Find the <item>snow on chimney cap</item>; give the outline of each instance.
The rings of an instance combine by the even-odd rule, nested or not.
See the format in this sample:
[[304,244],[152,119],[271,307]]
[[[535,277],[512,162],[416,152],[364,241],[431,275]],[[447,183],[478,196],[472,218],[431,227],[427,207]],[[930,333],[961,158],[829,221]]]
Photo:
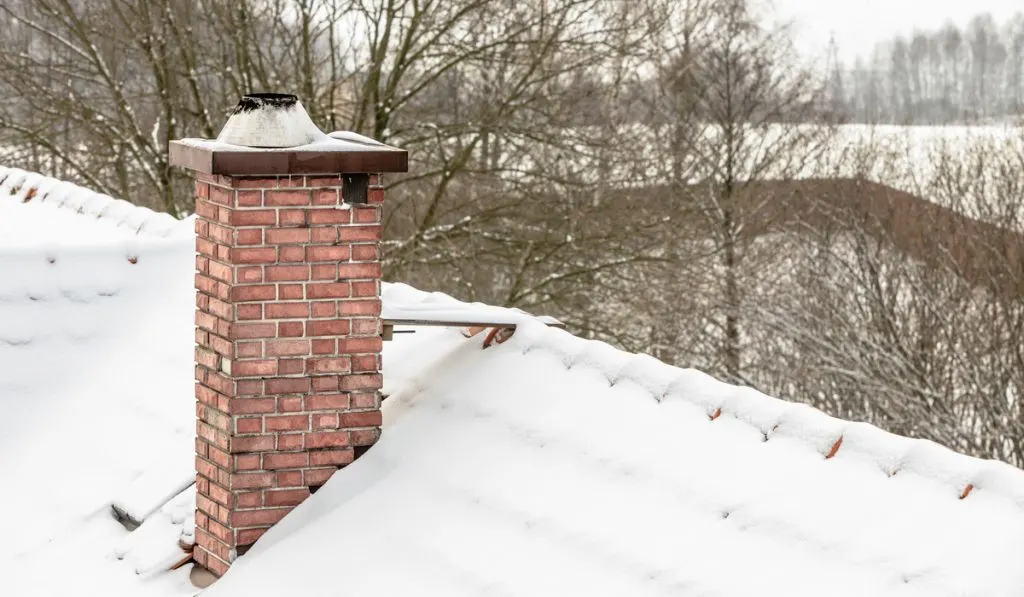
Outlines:
[[217,138],[218,142],[257,148],[280,148],[306,145],[326,138],[325,134],[315,125],[295,95],[278,93],[251,93],[242,97]]

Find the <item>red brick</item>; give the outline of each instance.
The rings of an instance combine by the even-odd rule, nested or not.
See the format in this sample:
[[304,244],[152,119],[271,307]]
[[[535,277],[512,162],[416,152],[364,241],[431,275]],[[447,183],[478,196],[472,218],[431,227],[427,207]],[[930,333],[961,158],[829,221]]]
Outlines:
[[314,320],[307,323],[306,330],[307,336],[334,336],[348,334],[350,330],[350,321],[347,319],[336,319],[332,320]]
[[310,380],[307,378],[279,378],[266,380],[265,385],[265,390],[267,394],[288,394],[309,392],[310,386]]
[[259,341],[240,342],[236,343],[236,354],[238,358],[254,358],[264,356],[263,349],[263,343]]
[[380,320],[376,318],[357,318],[352,320],[351,331],[352,334],[361,336],[368,335],[378,335],[381,333]]
[[368,337],[366,338],[342,338],[338,340],[339,344],[339,353],[344,354],[369,353],[379,353],[382,349],[382,339],[379,337]]
[[195,195],[197,199],[206,199],[209,197],[210,185],[207,183],[201,182],[197,180],[195,184]]
[[312,423],[311,427],[313,430],[336,429],[340,428],[340,421],[338,413],[320,413],[316,414],[312,414],[311,419]]
[[244,247],[240,248],[236,247],[231,249],[231,259],[233,263],[242,264],[261,264],[274,263],[277,259],[277,250],[272,247]]
[[296,209],[291,210],[285,209],[280,209],[278,216],[278,225],[282,227],[287,227],[306,226],[306,210]]
[[352,409],[377,409],[380,407],[379,394],[375,391],[368,391],[366,392],[356,392],[350,393],[350,403]]
[[218,207],[217,205],[207,201],[198,201],[195,206],[195,212],[200,218],[216,220],[217,219]]
[[302,318],[308,318],[310,314],[310,308],[308,303],[271,303],[266,306],[266,318],[273,319]]
[[312,354],[317,355],[332,355],[336,354],[337,341],[333,338],[323,339],[320,338],[312,340]]
[[309,461],[308,453],[304,452],[288,452],[286,453],[268,453],[263,455],[263,466],[265,470],[288,469],[301,468],[307,466]]
[[384,202],[384,188],[370,188],[368,191],[368,203],[378,205]]
[[305,446],[309,449],[340,447],[347,447],[349,444],[349,433],[346,431],[319,431],[305,434]]
[[245,304],[236,306],[236,317],[240,320],[258,320],[263,318],[263,306],[260,304]]
[[257,452],[263,452],[275,449],[275,437],[272,435],[257,435],[253,436],[236,436],[231,438],[230,453]]
[[262,504],[262,491],[245,491],[236,493],[236,506],[239,508],[251,508],[260,507]]
[[[303,437],[303,433],[283,433],[278,435],[277,440],[277,450],[282,451],[300,450],[304,448]],[[278,486],[281,486],[280,481]]]
[[280,228],[278,229],[271,229],[267,230],[265,235],[267,244],[298,244],[310,242],[310,230],[306,228]]
[[256,542],[269,528],[250,528],[248,529],[242,529],[237,532],[237,545],[250,545]]
[[339,376],[325,376],[323,377],[316,377],[312,379],[312,386],[314,391],[319,392],[337,392],[340,385]]
[[315,264],[310,267],[311,279],[314,280],[329,280],[333,281],[338,279],[338,268],[337,264],[330,264],[324,263],[322,264]]
[[311,299],[334,298],[347,298],[350,294],[351,289],[349,283],[311,283],[306,285],[306,296]]
[[208,478],[214,477],[216,476],[217,468],[213,463],[198,456],[195,458],[195,465],[197,473]]
[[301,415],[283,415],[269,416],[265,417],[264,425],[267,431],[300,431],[309,429],[309,415],[303,414]]
[[330,465],[339,466],[351,463],[354,458],[354,453],[352,449],[334,449],[316,450],[310,453],[310,466],[321,466]]
[[298,321],[291,322],[289,321],[278,323],[278,335],[282,337],[301,337],[303,334],[303,323]]
[[281,413],[296,412],[301,412],[303,409],[303,398],[300,396],[286,396],[277,398],[277,411]]
[[261,470],[261,458],[259,454],[249,453],[234,456],[234,469],[238,471],[242,471]]
[[274,477],[273,473],[265,472],[254,473],[248,472],[243,473],[235,473],[230,475],[231,489],[244,489],[267,488],[274,486]]
[[240,377],[263,376],[275,375],[277,372],[277,361],[272,359],[262,359],[258,360],[236,361],[232,364],[232,375]]
[[302,281],[309,280],[310,276],[310,268],[306,265],[280,265],[278,266],[267,266],[265,274],[267,281]]
[[308,410],[314,411],[321,410],[343,410],[349,408],[349,398],[348,394],[319,394],[305,397],[304,407]]
[[299,504],[310,496],[310,492],[308,488],[303,488],[299,489],[269,490],[264,492],[264,502],[266,506],[294,506]]
[[333,226],[329,226],[325,227],[318,227],[312,229],[311,239],[313,243],[328,244],[336,243],[338,240],[337,228]]
[[233,191],[215,186],[211,186],[209,196],[210,201],[219,205],[230,206],[234,204],[235,195]]
[[263,384],[262,380],[256,379],[251,379],[247,380],[237,380],[237,396],[252,396],[261,394],[263,390]]
[[351,246],[351,260],[356,262],[369,261],[375,261],[379,259],[379,252],[378,247],[374,244],[356,244]]
[[303,246],[286,246],[280,246],[278,261],[282,263],[299,263],[304,261],[304,254],[305,250]]
[[379,426],[383,423],[381,413],[378,409],[373,411],[355,412],[351,412],[341,413],[342,421],[341,422],[343,427],[360,427]]
[[281,520],[292,508],[287,508],[245,510],[232,512],[230,521],[233,527],[238,528],[264,526],[272,526]]
[[337,310],[337,302],[333,300],[327,300],[325,301],[315,301],[311,303],[313,317],[332,317],[336,316]]
[[264,193],[264,205],[273,207],[296,206],[306,206],[311,204],[311,194],[309,190],[266,190]]
[[299,470],[287,470],[285,471],[278,471],[276,474],[276,478],[275,485],[280,488],[291,487],[298,487],[303,486],[303,471]]
[[236,302],[257,301],[267,301],[274,300],[277,295],[277,286],[270,284],[258,285],[236,286],[231,289],[231,300]]
[[338,228],[339,240],[344,241],[353,242],[379,240],[381,237],[381,226],[376,225],[374,226],[347,226]]
[[212,369],[219,369],[220,356],[212,351],[203,348],[197,345],[194,352],[196,362],[199,364]]
[[258,207],[262,205],[262,191],[256,190],[251,190],[247,191],[236,191],[236,202],[238,207]]
[[310,345],[309,340],[271,340],[267,342],[267,347],[266,351],[268,356],[284,356],[307,355],[310,353]]
[[344,278],[381,278],[381,267],[379,263],[356,263],[354,264],[340,264],[338,267],[339,277]]
[[280,284],[278,288],[278,300],[298,300],[304,298],[303,291],[303,284]]
[[238,398],[230,400],[229,405],[230,413],[233,415],[258,414],[273,413],[276,411],[276,402],[274,398],[264,398]]
[[280,375],[290,375],[304,373],[304,361],[300,358],[293,358],[291,359],[279,359],[278,364],[278,370]]
[[354,208],[353,219],[353,223],[372,224],[379,223],[381,215],[380,213],[380,209],[375,206],[371,206],[367,205]]
[[230,224],[237,226],[268,226],[275,225],[277,220],[277,215],[275,211],[270,209],[266,210],[234,210],[230,217]]
[[351,357],[352,369],[353,372],[377,372],[380,368],[379,358],[375,355],[361,355]]
[[[208,531],[218,539],[218,540],[229,544],[233,542],[233,531],[223,524],[218,520],[214,520],[212,516],[206,526]],[[217,517],[220,518],[219,512],[221,508],[217,506],[218,513]]]
[[367,446],[372,445],[379,439],[380,433],[380,428],[369,428],[367,429],[354,429],[350,431],[350,443],[354,446]]
[[243,283],[263,282],[263,268],[260,266],[247,266],[236,268],[236,282]]
[[375,281],[354,281],[350,283],[352,288],[352,297],[375,297],[379,296],[378,281],[374,280]]
[[209,345],[213,350],[222,356],[229,358],[234,356],[233,346],[231,342],[216,335],[211,334],[209,337],[210,344]]
[[263,230],[259,228],[249,228],[245,229],[237,230],[236,241],[236,245],[259,245],[263,244]]
[[329,467],[331,468],[313,469],[307,469],[303,471],[303,482],[306,486],[315,487],[320,486],[327,482],[336,470],[336,467]]
[[331,175],[329,176],[306,176],[306,181],[305,186],[314,187],[341,187],[342,183],[342,177],[338,175]]
[[209,299],[209,311],[216,316],[229,321],[233,316],[233,309],[230,303],[211,297]]
[[196,420],[197,436],[203,439],[212,445],[221,448],[227,448],[229,435],[223,431],[217,429],[201,420]]
[[240,417],[235,419],[235,432],[239,434],[244,434],[261,433],[263,430],[263,421],[262,417]]
[[318,206],[340,205],[340,197],[338,189],[326,188],[322,188],[313,190],[313,197],[312,204]]
[[312,358],[307,360],[306,373],[311,374],[348,373],[351,369],[351,364],[348,357],[336,357],[334,358]]
[[305,259],[310,262],[334,262],[349,260],[350,250],[348,246],[329,246],[310,246],[306,247]]
[[338,208],[321,208],[311,210],[307,213],[306,222],[313,225],[334,224],[349,224],[351,221],[351,210]]
[[212,222],[208,223],[209,234],[209,238],[222,245],[229,246],[234,245],[234,229],[230,227]]
[[232,282],[233,278],[233,268],[229,265],[214,261],[209,261],[209,272],[211,277],[222,282]]

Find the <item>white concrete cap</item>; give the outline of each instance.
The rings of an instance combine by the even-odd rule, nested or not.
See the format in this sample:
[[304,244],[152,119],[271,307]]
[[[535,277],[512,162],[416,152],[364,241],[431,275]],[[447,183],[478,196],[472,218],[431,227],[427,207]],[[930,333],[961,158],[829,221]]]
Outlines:
[[276,148],[301,146],[325,139],[326,135],[315,125],[296,96],[287,94],[271,93],[256,93],[243,96],[217,138],[218,142],[250,147]]

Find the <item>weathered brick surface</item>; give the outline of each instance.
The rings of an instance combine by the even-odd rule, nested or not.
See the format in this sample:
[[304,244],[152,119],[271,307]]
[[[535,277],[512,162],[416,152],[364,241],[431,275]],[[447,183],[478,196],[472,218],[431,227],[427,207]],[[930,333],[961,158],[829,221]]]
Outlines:
[[345,205],[341,176],[238,178],[197,174],[196,191],[196,384],[197,418],[196,467],[197,472],[196,561],[219,575],[225,572],[240,548],[252,543],[357,454],[354,448],[370,445],[380,436],[380,278],[379,249],[382,190],[378,176],[372,176],[368,205]]

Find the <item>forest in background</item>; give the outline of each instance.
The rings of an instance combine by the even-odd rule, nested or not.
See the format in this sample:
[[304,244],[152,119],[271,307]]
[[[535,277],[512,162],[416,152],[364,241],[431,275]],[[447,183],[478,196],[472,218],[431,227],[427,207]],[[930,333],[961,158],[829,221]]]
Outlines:
[[829,99],[849,122],[860,123],[912,125],[935,124],[979,124],[1020,123],[1024,116],[1024,11],[1005,22],[998,22],[989,14],[977,14],[963,29],[950,22],[936,31],[917,31],[909,36],[899,36],[879,44],[870,56],[857,58],[853,64],[841,64],[836,57],[838,48],[831,47],[829,61]]
[[[841,122],[859,119],[848,107],[866,94],[860,78],[812,73],[794,53],[786,28],[765,28],[765,7],[750,0],[154,0],[6,0],[0,7],[0,144],[5,164],[38,171],[180,216],[192,208],[190,177],[167,163],[167,141],[183,137],[213,137],[240,96],[251,91],[294,91],[322,130],[351,129],[410,151],[410,173],[386,178],[384,277],[457,296],[561,317],[572,331],[793,400],[808,402],[836,416],[872,422],[897,433],[933,439],[963,452],[1024,464],[1024,278],[1019,269],[1024,155],[1019,128],[1000,136],[940,144],[911,157],[903,146],[869,141],[835,153]],[[967,109],[992,116],[1008,109],[1009,51],[998,70],[963,45],[948,66],[923,66],[904,77],[873,70],[880,100],[867,120],[904,122],[901,109],[923,117],[942,80],[962,122]],[[889,198],[867,201],[878,188],[855,184],[803,184],[808,179],[900,180],[903,189],[945,207],[895,212]],[[995,227],[984,233],[958,213],[974,213]],[[972,257],[969,269],[958,255],[965,246]]]

